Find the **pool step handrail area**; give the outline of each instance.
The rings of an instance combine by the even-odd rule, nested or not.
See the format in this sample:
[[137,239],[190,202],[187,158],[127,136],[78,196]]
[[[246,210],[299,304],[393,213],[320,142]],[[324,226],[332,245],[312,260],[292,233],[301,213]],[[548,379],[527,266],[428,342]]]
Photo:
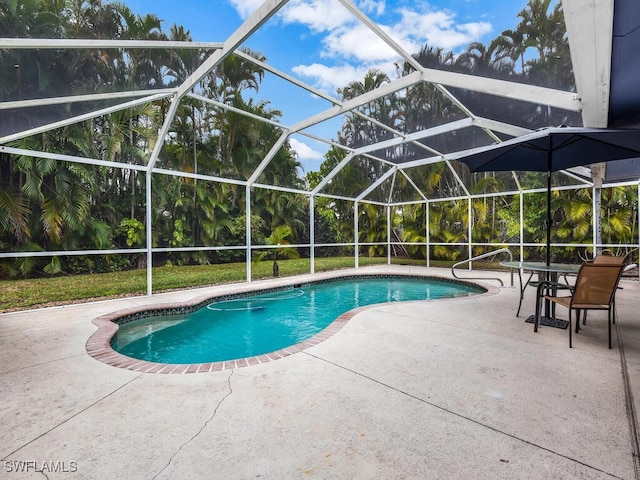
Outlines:
[[[497,250],[476,256],[469,259],[464,260],[453,265],[451,269],[451,272],[454,278],[468,280],[466,279],[481,280],[495,280],[499,282],[501,287],[505,286],[503,282],[500,278],[494,277],[465,277],[463,278],[456,275],[455,269],[459,266],[465,264],[478,260],[485,258],[492,257],[499,254],[504,253],[508,254],[509,258],[509,261],[513,261],[513,256],[511,252],[508,248],[502,248]],[[514,281],[513,270],[512,268],[510,280],[511,287],[514,287]]]

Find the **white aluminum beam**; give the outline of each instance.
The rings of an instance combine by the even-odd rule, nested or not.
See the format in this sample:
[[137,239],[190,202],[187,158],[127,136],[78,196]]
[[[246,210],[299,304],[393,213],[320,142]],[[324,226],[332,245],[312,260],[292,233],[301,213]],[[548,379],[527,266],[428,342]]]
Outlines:
[[[275,68],[268,64],[258,60],[251,56],[237,49],[234,54],[264,69],[304,90],[325,100],[331,103],[335,106],[339,106],[343,105],[343,101],[333,97],[328,94],[309,85]],[[395,135],[401,136],[402,133],[383,123],[357,110],[352,113]],[[326,138],[321,140],[326,143]],[[302,134],[300,130],[296,132]]]
[[318,194],[333,178],[340,171],[354,158],[354,154],[351,152],[331,171],[328,175],[323,178],[315,188],[311,192],[314,196]]
[[222,47],[222,43],[177,41],[127,40],[91,39],[43,39],[21,38],[0,38],[0,48],[7,49],[121,49],[217,49]]
[[276,121],[262,117],[253,113],[245,111],[219,101],[204,97],[200,95],[193,93],[189,93],[188,96],[202,102],[210,104],[225,110],[231,111],[240,115],[255,119],[262,122],[267,123],[282,129],[287,129],[287,127]]
[[248,186],[251,186],[255,182],[265,169],[278,151],[284,144],[288,137],[288,132],[285,130],[275,143],[271,148],[265,157],[255,170],[247,181]]
[[404,49],[379,26],[372,21],[371,19],[355,6],[351,0],[339,0],[341,4],[354,15],[377,36],[394,50],[400,56],[417,70],[422,68],[418,61]]
[[5,102],[0,102],[0,110],[37,107],[42,106],[47,106],[60,104],[79,103],[84,102],[110,100],[122,98],[131,98],[163,94],[169,96],[175,92],[175,88],[170,89],[163,89],[149,90],[131,91],[115,92],[96,94],[79,95],[60,97],[55,97],[34,99]]
[[336,106],[319,113],[293,125],[291,129],[292,133],[309,127],[330,119],[359,107],[379,98],[411,86],[421,79],[419,71],[413,73],[395,80],[355,98],[343,103],[342,105]]
[[[423,201],[427,201],[428,199],[427,198],[421,190],[406,172],[404,169],[400,168],[399,167],[399,171],[412,186],[423,200]],[[415,202],[418,203],[422,203],[420,202]]]
[[104,115],[129,108],[141,104],[155,101],[168,96],[168,94],[161,94],[153,95],[113,106],[70,118],[13,134],[4,137],[0,137],[0,144],[16,140],[66,126],[84,121]]
[[55,160],[88,165],[93,165],[103,167],[126,169],[141,171],[145,171],[147,167],[144,165],[139,165],[135,164],[109,161],[61,154],[46,152],[42,152],[0,145],[0,152],[13,155]]
[[514,125],[501,122],[483,117],[475,117],[473,120],[473,125],[496,132],[498,132],[515,137],[527,134],[532,132],[532,130]]
[[612,45],[613,31],[614,0],[563,0],[563,8],[571,55],[572,63],[578,95],[581,99],[583,126],[588,127],[607,128],[608,121]]
[[395,174],[397,167],[394,167],[388,171],[379,178],[359,195],[356,197],[356,201],[359,202],[363,200],[367,195],[375,190],[379,186],[383,183],[391,176]]
[[445,133],[469,127],[473,125],[472,119],[466,118],[420,131],[405,135],[400,138],[395,138],[372,144],[354,150],[354,153],[357,155],[391,147],[406,143],[415,141]]
[[430,83],[434,83],[452,87],[465,89],[496,96],[538,104],[551,106],[576,112],[581,110],[581,103],[579,98],[575,93],[502,80],[479,77],[472,75],[425,68],[422,71],[424,80]]
[[220,63],[255,31],[277,12],[289,0],[267,0],[237,29],[230,35],[224,43],[221,49],[217,50],[198,67],[178,88],[168,112],[164,123],[160,130],[158,137],[158,141],[154,147],[149,162],[149,168],[153,168],[157,162],[158,156],[177,110],[181,98],[187,94],[212,70]]

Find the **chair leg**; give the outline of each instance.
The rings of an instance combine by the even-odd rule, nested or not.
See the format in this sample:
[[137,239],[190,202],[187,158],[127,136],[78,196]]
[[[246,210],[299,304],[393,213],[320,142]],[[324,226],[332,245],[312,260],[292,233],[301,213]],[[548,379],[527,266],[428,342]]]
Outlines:
[[542,302],[541,297],[541,284],[537,286],[536,295],[536,304],[534,322],[534,332],[537,332],[538,330],[539,323],[540,319],[540,307]]
[[611,332],[612,334],[612,311],[611,306],[608,311],[608,345],[610,350],[612,347]]
[[[568,328],[569,332],[569,347],[572,348],[572,309],[569,309],[569,316],[568,314],[569,320],[569,324]],[[578,315],[576,322],[577,325],[579,322],[579,317]]]
[[581,311],[580,309],[576,309],[576,313],[575,332],[578,333],[579,333],[580,329],[580,323]]
[[612,301],[612,307],[611,307],[613,310],[613,323],[614,325],[616,321],[616,317],[615,300],[615,295]]

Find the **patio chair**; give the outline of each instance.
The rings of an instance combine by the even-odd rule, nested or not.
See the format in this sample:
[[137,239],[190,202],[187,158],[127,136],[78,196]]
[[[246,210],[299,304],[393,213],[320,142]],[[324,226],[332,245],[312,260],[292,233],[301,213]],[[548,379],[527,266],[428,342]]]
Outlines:
[[[608,314],[608,345],[611,350],[611,328],[613,317],[615,293],[624,267],[624,264],[614,264],[586,262],[581,266],[576,279],[575,285],[569,286],[552,282],[541,282],[538,287],[535,318],[534,323],[534,331],[537,331],[540,319],[541,301],[546,300],[561,305],[569,309],[569,345],[572,349],[572,311],[576,310],[576,333],[580,331],[579,321],[581,312],[591,310],[606,310]],[[570,295],[564,296],[547,295],[542,292],[555,288],[568,290]]]
[[606,255],[604,254],[598,254],[593,258],[592,262],[598,264],[620,265],[624,265],[627,263],[629,255],[621,256]]
[[[635,268],[636,264],[634,263],[629,263],[631,260],[632,251],[627,254],[620,256],[601,254],[596,255],[591,262],[598,264],[623,265],[622,273],[630,269]],[[615,324],[616,318],[615,301],[614,297],[613,314],[612,323]],[[587,312],[585,311],[582,318],[583,325],[586,325]],[[620,290],[623,288],[618,285],[616,289]]]

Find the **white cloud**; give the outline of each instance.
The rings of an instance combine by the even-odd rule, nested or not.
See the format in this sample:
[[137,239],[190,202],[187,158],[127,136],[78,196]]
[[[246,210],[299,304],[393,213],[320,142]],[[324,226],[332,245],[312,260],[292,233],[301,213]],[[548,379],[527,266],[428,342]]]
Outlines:
[[[323,44],[325,48],[322,55],[328,58],[337,58],[352,59],[364,63],[372,63],[397,59],[400,55],[379,37],[364,25],[359,24],[352,27],[345,27],[336,29],[328,34],[323,40]],[[411,46],[404,42],[404,47]]]
[[333,66],[330,67],[322,64],[315,63],[311,65],[300,65],[293,68],[293,72],[303,77],[312,79],[319,89],[335,94],[336,89],[343,87],[352,81],[357,80],[362,80],[368,69],[366,66],[356,66],[345,64]]
[[264,3],[264,0],[229,0],[230,4],[234,7],[242,19],[246,19],[247,18]]
[[289,141],[291,147],[297,154],[299,161],[320,160],[324,160],[324,154],[310,147],[306,144],[294,138],[290,138]]
[[361,10],[371,15],[378,16],[382,15],[385,11],[386,7],[386,2],[383,0],[379,1],[373,0],[361,0],[358,5]]
[[481,36],[491,31],[491,24],[486,22],[475,22],[460,24],[455,23],[455,14],[444,10],[419,12],[405,8],[400,10],[401,20],[391,28],[398,37],[423,45],[427,44],[434,47],[438,47],[448,50],[454,50],[465,46],[470,42],[479,40]]
[[[358,20],[338,0],[290,0],[280,13],[279,18],[285,24],[299,24],[307,27],[320,40],[320,51],[310,53],[324,59],[323,64],[317,62],[293,67],[292,71],[318,88],[334,94],[336,89],[342,87],[355,80],[361,80],[369,69],[379,69],[393,78],[395,71],[394,62],[398,62],[400,57],[393,49]],[[387,0],[357,0],[356,5],[374,21],[409,54],[415,54],[426,45],[458,53],[471,42],[478,41],[493,29],[489,22],[473,22],[463,23],[458,20],[455,12],[435,8],[426,2],[401,3],[411,6],[392,8],[394,1],[387,5]],[[229,0],[242,15],[246,16],[258,7],[263,0]]]
[[285,23],[300,23],[305,25],[314,32],[324,32],[333,30],[353,21],[353,16],[343,5],[336,0],[317,0],[312,2],[304,0],[292,0],[282,9],[282,18]]

